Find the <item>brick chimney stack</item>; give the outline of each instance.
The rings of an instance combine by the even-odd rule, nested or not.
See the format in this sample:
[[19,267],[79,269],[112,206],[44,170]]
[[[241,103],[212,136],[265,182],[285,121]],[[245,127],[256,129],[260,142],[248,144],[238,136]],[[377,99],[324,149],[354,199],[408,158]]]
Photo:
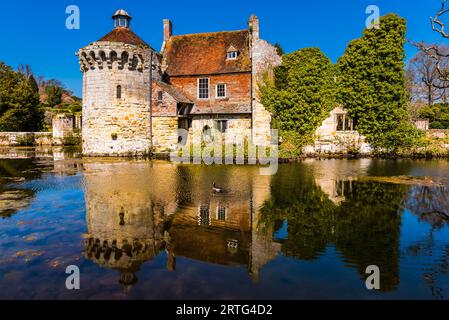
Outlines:
[[251,16],[249,19],[249,27],[252,34],[252,36],[254,40],[258,40],[260,37],[259,20],[257,16],[255,15],[251,15]]
[[165,42],[169,41],[172,35],[172,23],[169,19],[165,19],[163,20],[164,32],[164,42]]

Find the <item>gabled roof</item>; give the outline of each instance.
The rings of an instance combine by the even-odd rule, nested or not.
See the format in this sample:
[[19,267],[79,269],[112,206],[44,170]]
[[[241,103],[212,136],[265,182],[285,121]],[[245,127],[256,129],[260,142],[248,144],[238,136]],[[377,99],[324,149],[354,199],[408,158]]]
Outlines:
[[118,27],[120,28],[116,28],[109,33],[98,41],[102,41],[117,42],[134,45],[139,46],[148,47],[150,46],[146,43],[132,31],[128,28],[122,28]]
[[[241,30],[239,31],[221,32],[185,35],[177,36],[172,36],[166,45],[164,55],[166,59],[167,69],[166,73],[170,76],[204,75],[243,72],[251,72],[251,63],[249,49],[249,30]],[[232,46],[239,51],[238,59],[232,60],[227,60],[227,51]]]
[[164,82],[159,81],[155,81],[158,86],[159,86],[161,90],[167,93],[171,96],[178,102],[184,103],[188,103],[192,104],[193,102],[188,98],[186,96],[180,89],[176,88],[173,86]]

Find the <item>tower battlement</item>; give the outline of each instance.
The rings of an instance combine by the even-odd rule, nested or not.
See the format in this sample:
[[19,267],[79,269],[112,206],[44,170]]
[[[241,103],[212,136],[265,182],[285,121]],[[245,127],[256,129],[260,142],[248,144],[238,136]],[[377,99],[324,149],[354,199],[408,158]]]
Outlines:
[[80,66],[80,70],[84,73],[90,70],[97,69],[101,70],[107,68],[111,70],[114,69],[120,70],[127,69],[131,71],[136,71],[143,72],[144,70],[149,68],[149,57],[151,48],[142,48],[132,45],[121,43],[97,42],[78,51],[77,55],[79,59]]

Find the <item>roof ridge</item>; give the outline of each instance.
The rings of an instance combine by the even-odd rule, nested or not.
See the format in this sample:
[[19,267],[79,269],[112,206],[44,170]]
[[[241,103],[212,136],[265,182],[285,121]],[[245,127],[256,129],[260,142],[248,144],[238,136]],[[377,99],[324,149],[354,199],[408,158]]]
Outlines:
[[246,32],[250,32],[246,29],[242,29],[238,30],[220,31],[211,32],[193,33],[178,35],[173,35],[172,37],[176,37],[193,36],[198,35],[198,36],[211,34],[212,35],[216,34],[229,33]]

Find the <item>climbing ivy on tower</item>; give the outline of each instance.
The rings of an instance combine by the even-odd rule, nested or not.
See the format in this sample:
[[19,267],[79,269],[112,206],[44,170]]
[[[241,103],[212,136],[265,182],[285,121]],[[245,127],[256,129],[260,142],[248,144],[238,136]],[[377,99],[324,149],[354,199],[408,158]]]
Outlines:
[[404,49],[406,29],[406,20],[394,14],[389,14],[380,18],[380,28],[367,28],[362,37],[351,42],[347,48],[344,56],[340,58],[337,65],[340,73],[339,80],[339,100],[348,110],[350,115],[355,121],[357,130],[364,135],[373,146],[391,150],[410,147],[414,146],[421,135],[407,120],[407,101],[405,67],[405,53]]
[[301,147],[312,140],[314,132],[328,116],[335,104],[336,85],[335,80],[335,68],[331,61],[317,48],[306,48],[283,56],[283,65],[274,69],[274,73],[271,77],[267,75],[263,84],[260,85],[261,99],[263,104],[273,115],[274,128],[279,129],[282,140],[281,149],[281,156],[294,156],[301,153]]

